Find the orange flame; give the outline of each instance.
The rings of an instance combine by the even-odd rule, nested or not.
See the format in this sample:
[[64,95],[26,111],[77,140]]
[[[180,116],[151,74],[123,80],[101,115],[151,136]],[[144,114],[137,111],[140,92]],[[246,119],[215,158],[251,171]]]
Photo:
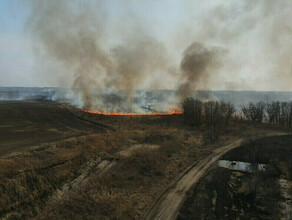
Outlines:
[[179,110],[176,110],[176,109],[169,113],[165,113],[155,112],[149,114],[145,113],[141,114],[137,113],[133,113],[117,112],[108,112],[110,113],[102,112],[97,112],[89,110],[87,110],[83,109],[82,111],[87,113],[94,114],[102,115],[113,116],[155,116],[153,115],[157,116],[174,115],[179,115],[183,114],[183,111]]

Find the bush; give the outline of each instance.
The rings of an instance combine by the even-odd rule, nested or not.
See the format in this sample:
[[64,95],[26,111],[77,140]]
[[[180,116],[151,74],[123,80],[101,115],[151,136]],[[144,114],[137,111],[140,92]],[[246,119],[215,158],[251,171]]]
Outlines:
[[204,138],[203,136],[205,144],[214,144],[222,134],[222,130],[223,130],[221,126],[217,125],[218,126],[213,126],[209,127],[205,133]]

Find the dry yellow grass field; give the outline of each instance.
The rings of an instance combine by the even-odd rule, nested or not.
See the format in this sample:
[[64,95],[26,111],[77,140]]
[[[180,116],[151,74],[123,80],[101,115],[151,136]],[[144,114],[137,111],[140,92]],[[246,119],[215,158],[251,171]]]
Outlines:
[[[257,128],[246,123],[232,121],[230,126],[214,145],[206,144],[204,140],[205,128],[192,128],[186,125],[182,115],[166,116],[102,116],[85,113],[71,107],[66,106],[70,111],[71,117],[80,117],[75,120],[82,124],[81,128],[74,123],[74,129],[83,129],[83,125],[90,124],[92,130],[80,136],[59,138],[55,141],[35,143],[24,148],[17,148],[0,156],[0,218],[7,219],[19,218],[60,219],[141,219],[151,204],[163,191],[180,174],[191,164],[203,158],[213,150],[236,138],[258,133],[265,133],[270,129],[259,127]],[[103,128],[88,121],[104,125]],[[50,103],[42,104],[52,107]],[[43,126],[41,121],[38,126]],[[53,104],[60,108],[59,104]],[[36,111],[30,114],[38,114]]]

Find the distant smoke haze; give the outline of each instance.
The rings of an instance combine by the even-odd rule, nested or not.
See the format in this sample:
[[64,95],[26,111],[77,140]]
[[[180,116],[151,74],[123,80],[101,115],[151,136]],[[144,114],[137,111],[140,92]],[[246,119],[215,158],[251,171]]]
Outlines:
[[[176,48],[186,48],[192,41],[203,42],[207,45],[213,45],[221,47],[228,51],[222,63],[222,67],[214,74],[209,79],[209,83],[204,85],[209,89],[253,90],[291,90],[292,74],[292,62],[290,58],[292,54],[292,44],[290,40],[292,37],[292,2],[283,0],[276,1],[270,0],[257,1],[245,0],[240,1],[226,0],[220,0],[216,1],[189,1],[185,6],[186,13],[190,22],[185,25],[178,26],[175,31],[176,37]],[[202,13],[193,13],[196,8]]]
[[[131,98],[135,89],[139,89],[139,85],[143,84],[143,83],[147,78],[151,78],[165,70],[167,66],[167,59],[166,61],[167,52],[165,47],[154,39],[148,38],[143,39],[139,38],[133,40],[130,44],[123,45],[116,47],[112,50],[116,66],[114,75],[115,81],[113,84],[114,87],[119,88],[126,90],[128,106],[132,103]],[[163,78],[159,79],[163,81]]]
[[103,89],[107,87],[126,91],[126,102],[127,111],[132,111],[131,107],[133,91],[139,87],[146,79],[154,74],[158,74],[167,66],[166,61],[167,52],[163,45],[153,38],[137,33],[138,37],[132,36],[132,41],[121,45],[110,48],[104,48],[102,39],[104,35],[106,26],[103,22],[105,11],[101,4],[97,6],[95,11],[91,10],[90,5],[85,3],[79,3],[83,6],[81,10],[77,9],[71,4],[69,0],[62,0],[42,1],[32,0],[32,13],[28,23],[29,27],[33,34],[41,43],[49,56],[62,64],[74,73],[74,76],[67,75],[74,78],[72,87],[80,89],[82,96],[84,107],[89,109],[94,108],[101,109],[104,105],[96,106],[98,97],[93,94],[93,88],[98,88]]
[[[81,89],[83,103],[86,108],[91,108],[93,103],[92,89],[97,88],[102,85],[102,74],[111,71],[112,64],[102,45],[103,27],[101,22],[102,16],[102,10],[95,12],[91,10],[89,6],[85,4],[81,10],[75,8],[71,1],[59,0],[42,1],[32,0],[32,12],[28,24],[32,32],[41,43],[49,56],[62,64],[68,69],[72,71],[74,75],[73,86]],[[96,17],[95,13],[99,14]]]
[[[114,94],[121,97],[112,99],[123,101],[123,108],[127,111],[136,111],[132,105],[134,92],[138,89],[178,89],[178,103],[185,98],[193,95],[193,91],[201,89],[212,90],[220,89],[243,90],[291,90],[292,74],[292,45],[291,41],[292,33],[291,15],[292,5],[291,1],[278,0],[246,1],[221,0],[217,1],[194,1],[186,0],[176,4],[182,6],[181,17],[165,19],[163,12],[153,1],[146,2],[128,1],[123,2],[123,9],[117,7],[114,11],[109,12],[109,6],[113,1],[98,1],[94,3],[87,0],[49,0],[27,0],[31,7],[31,12],[27,23],[27,27],[36,46],[40,52],[36,53],[39,60],[50,60],[50,64],[54,64],[49,72],[45,67],[42,73],[48,78],[70,83],[73,88],[79,88],[82,106],[89,109],[100,110],[106,110],[106,102],[110,100],[105,100],[97,95],[96,89],[102,91],[106,88],[115,91],[123,91],[123,94]],[[134,15],[133,11],[139,4],[145,6],[145,15]],[[156,14],[152,14],[146,10],[150,4]],[[160,4],[176,6],[175,4],[162,1]],[[161,18],[167,23],[162,23]],[[160,27],[155,24],[164,25]]]

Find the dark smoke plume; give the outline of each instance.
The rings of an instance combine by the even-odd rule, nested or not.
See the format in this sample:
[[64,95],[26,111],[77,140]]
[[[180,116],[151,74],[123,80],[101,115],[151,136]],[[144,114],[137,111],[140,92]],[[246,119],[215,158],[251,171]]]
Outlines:
[[196,90],[198,85],[206,84],[208,81],[209,75],[215,72],[216,68],[219,68],[221,64],[220,60],[220,56],[222,56],[224,50],[218,47],[208,47],[203,44],[198,42],[194,42],[184,51],[180,66],[181,68],[182,79],[182,83],[179,85],[178,92],[181,102],[186,98],[194,96],[194,91]]

